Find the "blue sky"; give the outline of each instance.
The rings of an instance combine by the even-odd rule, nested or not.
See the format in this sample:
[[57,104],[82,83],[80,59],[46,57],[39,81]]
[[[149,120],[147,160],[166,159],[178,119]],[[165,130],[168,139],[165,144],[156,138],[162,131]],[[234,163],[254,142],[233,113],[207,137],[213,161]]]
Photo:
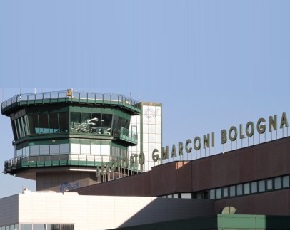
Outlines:
[[[105,1],[91,0],[83,1],[69,0],[15,1],[0,1],[0,76],[1,101],[21,92],[34,92],[34,87],[39,92],[71,88],[82,91],[97,92],[109,92],[130,95],[137,100],[159,102],[163,103],[163,145],[171,145],[195,136],[222,129],[252,120],[256,121],[260,116],[279,115],[284,111],[289,113],[290,83],[290,30],[289,26],[290,16],[290,1],[276,0],[223,0],[178,0]],[[12,136],[9,119],[0,115],[0,162],[13,157]],[[34,189],[34,183],[0,173],[0,197],[7,196],[21,191],[22,185]],[[3,172],[3,163],[0,163],[0,169]]]

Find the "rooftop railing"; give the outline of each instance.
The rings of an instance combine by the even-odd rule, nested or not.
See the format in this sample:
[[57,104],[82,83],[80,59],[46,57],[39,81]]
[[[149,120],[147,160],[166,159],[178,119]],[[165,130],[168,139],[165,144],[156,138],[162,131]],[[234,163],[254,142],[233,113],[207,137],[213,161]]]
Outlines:
[[68,90],[48,92],[34,94],[32,93],[20,94],[16,95],[9,99],[1,103],[1,110],[3,114],[8,110],[18,105],[44,104],[47,103],[72,102],[80,103],[101,104],[107,104],[116,105],[127,108],[136,112],[140,112],[140,108],[139,104],[140,102],[133,99],[120,94],[103,93],[99,93],[79,92],[68,89]]

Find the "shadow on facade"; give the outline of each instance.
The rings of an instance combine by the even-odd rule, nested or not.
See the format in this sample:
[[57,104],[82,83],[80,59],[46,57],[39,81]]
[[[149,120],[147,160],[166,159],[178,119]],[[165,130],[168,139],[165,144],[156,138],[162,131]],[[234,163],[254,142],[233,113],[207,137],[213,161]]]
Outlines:
[[[208,216],[214,216],[214,202],[210,200],[196,200],[176,199],[156,198],[152,202],[142,209],[129,219],[118,228],[131,229],[140,229],[162,229],[173,229],[173,226],[175,230],[177,226],[182,226],[182,229],[193,229],[192,226],[193,223],[197,224],[198,228],[196,229],[214,229],[213,223],[216,223],[216,217],[208,218]],[[204,221],[204,217],[207,217],[207,221]],[[194,217],[197,219],[188,219]],[[175,220],[173,225],[172,223],[173,220]],[[184,228],[187,226],[189,228]],[[128,227],[133,226],[135,227]]]

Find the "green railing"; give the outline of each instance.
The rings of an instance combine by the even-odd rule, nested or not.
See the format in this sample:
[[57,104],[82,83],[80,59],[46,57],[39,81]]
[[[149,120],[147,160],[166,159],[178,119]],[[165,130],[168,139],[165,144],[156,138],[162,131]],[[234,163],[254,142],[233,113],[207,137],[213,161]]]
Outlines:
[[120,140],[122,140],[130,143],[137,144],[138,140],[138,138],[137,133],[132,130],[132,129],[130,130],[123,127],[121,127],[120,134]]
[[138,166],[136,166],[136,163],[131,164],[130,159],[127,157],[116,156],[100,155],[83,155],[65,154],[60,155],[43,155],[36,156],[20,157],[14,158],[4,162],[4,173],[14,174],[17,170],[27,168],[40,168],[51,167],[68,166],[91,167],[95,168],[100,167],[104,165],[110,165],[110,163],[115,162],[115,166],[122,167],[126,167],[123,165],[128,165],[131,170],[138,171]]
[[128,109],[138,114],[140,113],[140,102],[133,99],[120,94],[116,94],[104,93],[106,94],[99,93],[77,92],[70,90],[65,90],[61,91],[57,91],[49,92],[34,94],[33,93],[27,94],[19,94],[14,96],[6,101],[2,102],[1,107],[1,111],[3,115],[7,111],[15,106],[23,105],[40,104],[58,103],[65,102],[86,103],[93,104],[105,104],[114,105]]
[[14,158],[10,160],[4,162],[4,173],[9,173],[15,170],[22,168],[34,168],[41,167],[64,166],[83,166],[88,167],[92,166],[93,167],[101,165],[104,162],[110,162],[112,157],[104,155],[100,156],[100,155],[96,156],[92,155],[81,155],[65,154],[61,154],[63,155],[36,156],[22,157]]

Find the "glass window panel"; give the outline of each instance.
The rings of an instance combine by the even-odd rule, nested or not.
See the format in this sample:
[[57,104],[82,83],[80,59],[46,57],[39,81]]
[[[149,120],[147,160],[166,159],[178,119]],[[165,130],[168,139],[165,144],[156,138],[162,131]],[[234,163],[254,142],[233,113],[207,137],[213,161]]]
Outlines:
[[34,145],[36,146],[30,146],[30,155],[33,156],[39,155],[39,145]]
[[40,145],[40,155],[49,155],[49,145]]
[[110,155],[110,145],[101,145],[101,155]]
[[91,155],[101,155],[101,150],[100,145],[91,145]]
[[235,186],[231,186],[229,187],[230,191],[230,197],[232,197],[236,196],[236,187]]
[[91,119],[91,113],[82,113],[81,116],[81,123],[88,123]]
[[282,185],[282,182],[281,177],[278,177],[274,179],[274,188],[277,189],[281,189]]
[[81,154],[89,155],[90,153],[90,145],[81,145]]
[[223,197],[225,197],[225,198],[229,196],[228,189],[228,187],[224,187],[226,188],[223,188]]
[[61,226],[60,230],[74,230],[74,225],[72,224],[61,224],[60,228]]
[[197,199],[202,199],[203,197],[202,198],[202,193],[197,193],[196,196]]
[[59,145],[60,149],[60,154],[69,154],[70,153],[69,144],[61,144]]
[[46,230],[46,224],[33,224],[33,230]]
[[47,230],[60,230],[60,225],[58,224],[47,224]]
[[16,156],[18,157],[22,157],[22,153],[23,149],[19,149],[21,150],[16,150]]
[[284,176],[283,179],[283,188],[289,188],[289,176]]
[[17,119],[18,129],[20,137],[24,137],[25,136],[24,133],[24,129],[22,119],[21,117]]
[[17,120],[14,120],[13,122],[14,124],[16,137],[18,137],[15,139],[19,139],[20,137],[17,124]]
[[186,199],[191,199],[191,193],[181,193],[181,198]]
[[71,154],[80,154],[80,144],[76,144],[72,143],[71,146]]
[[60,153],[60,146],[58,145],[50,145],[50,154],[53,155],[59,155]]
[[15,122],[16,131],[18,138],[21,138],[21,132],[19,123],[19,119],[17,119],[13,122]]
[[20,116],[17,120],[18,127],[19,129],[19,133],[20,137],[24,137],[24,130],[22,122],[22,118]]
[[67,133],[68,131],[69,122],[68,113],[66,112],[62,112],[60,113],[59,114],[59,128],[61,133]]
[[273,188],[273,180],[271,179],[269,179],[266,181],[267,185],[267,190],[272,190]]
[[217,188],[219,189],[216,189],[216,199],[221,199],[221,188]]
[[28,115],[26,115],[24,116],[25,126],[25,131],[26,135],[30,135],[29,122]]
[[92,130],[92,132],[98,132],[96,131],[100,126],[101,128],[101,122],[102,118],[101,117],[101,113],[92,113],[91,120],[90,119]]
[[259,186],[258,185],[259,191],[260,192],[264,192],[265,190],[265,180],[262,180],[258,182],[258,184]]
[[20,118],[22,130],[22,135],[25,136],[28,134],[25,120],[24,116]]
[[101,126],[103,127],[110,128],[111,128],[112,120],[112,115],[110,114],[102,114]]
[[245,195],[250,194],[250,183],[246,183],[245,185],[244,183],[244,193]]
[[23,157],[25,157],[29,156],[29,146],[28,146],[24,148],[23,151]]
[[210,199],[215,199],[215,189],[211,189],[210,191],[210,195],[209,193],[210,196]]
[[48,121],[48,114],[39,114],[39,124],[37,129],[36,127],[36,133],[41,133],[39,134],[46,133],[50,133],[50,131]]
[[35,134],[36,132],[36,127],[38,127],[38,114],[29,114],[28,116],[29,120],[30,132],[31,134]]
[[257,182],[251,182],[251,193],[256,193],[258,191],[257,188]]
[[49,116],[49,120],[50,132],[52,133],[56,133],[60,132],[59,127],[58,117],[58,113],[50,113]]
[[81,113],[77,112],[71,112],[71,117],[70,128],[72,132],[80,132],[81,126]]
[[243,184],[238,184],[237,187],[237,196],[243,195]]
[[19,230],[19,225],[17,224],[15,224],[14,228],[15,230]]
[[11,118],[11,124],[14,137],[14,140],[17,140],[18,138],[16,133],[15,120],[14,122]]
[[173,194],[173,198],[178,198],[178,194]]
[[32,224],[21,224],[20,227],[21,225],[21,230],[32,230]]

